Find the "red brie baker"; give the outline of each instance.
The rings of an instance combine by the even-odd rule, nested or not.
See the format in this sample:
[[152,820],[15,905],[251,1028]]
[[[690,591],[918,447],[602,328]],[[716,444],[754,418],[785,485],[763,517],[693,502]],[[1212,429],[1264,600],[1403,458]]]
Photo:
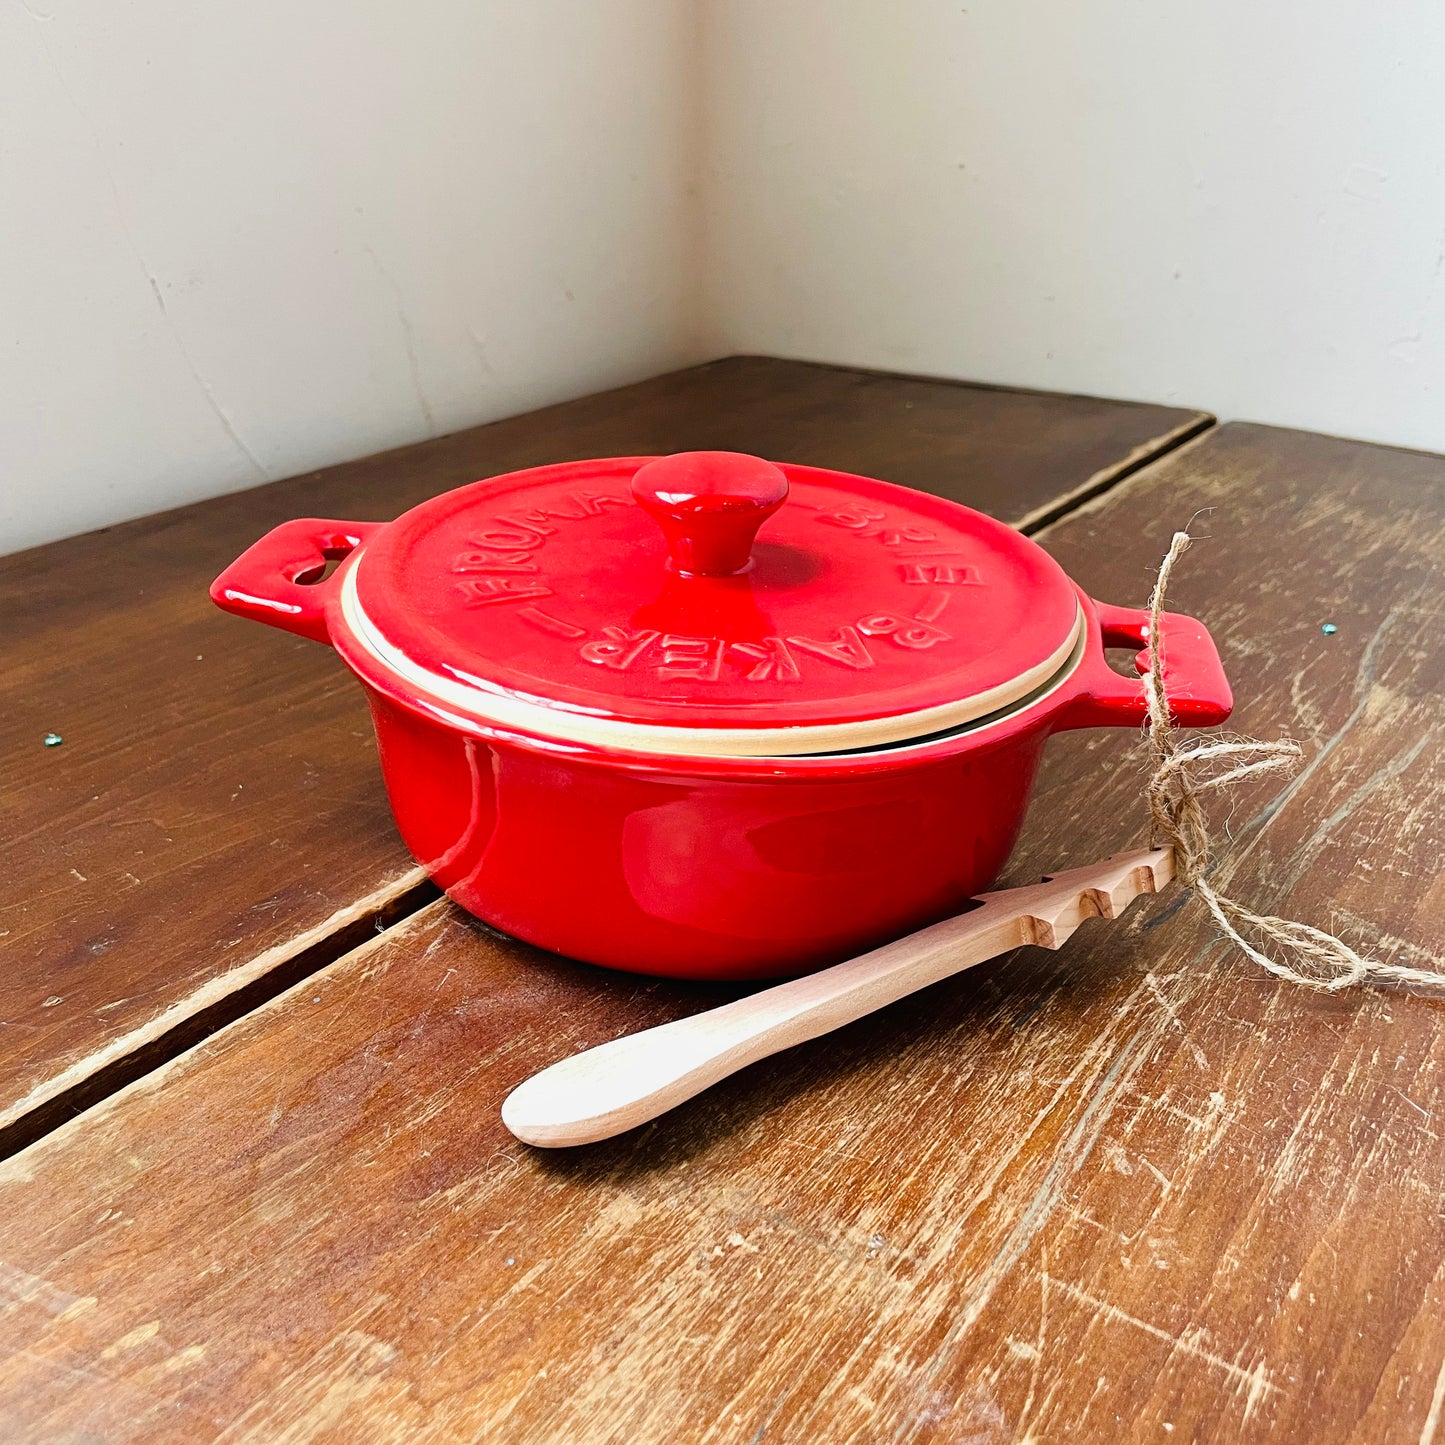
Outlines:
[[[1143,722],[1143,686],[1108,667],[1105,646],[1133,647],[1147,671],[1147,613],[1093,603],[1037,544],[986,516],[937,497],[854,475],[716,452],[564,463],[480,481],[432,499],[388,524],[303,520],[279,526],[228,568],[211,589],[220,607],[332,644],[368,690],[391,804],[406,845],[454,900],[497,927],[548,949],[611,967],[684,977],[753,979],[815,968],[947,915],[991,883],[1014,845],[1045,738],[1055,730]],[[1215,647],[1198,621],[1166,613],[1163,640],[1171,706],[1179,724],[1210,726],[1226,718],[1232,702]]]

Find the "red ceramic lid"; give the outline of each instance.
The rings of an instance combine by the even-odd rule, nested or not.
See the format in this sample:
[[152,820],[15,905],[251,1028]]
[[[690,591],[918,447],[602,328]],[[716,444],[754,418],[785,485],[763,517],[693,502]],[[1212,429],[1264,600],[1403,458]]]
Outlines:
[[915,736],[1005,707],[1057,674],[1072,653],[1080,624],[1076,594],[1063,571],[1039,546],[991,518],[943,499],[859,476],[723,453],[689,453],[657,459],[627,458],[570,463],[513,473],[460,488],[411,510],[369,542],[345,580],[343,613],[354,634],[387,666],[422,689],[498,721],[543,726],[557,735],[676,747],[679,728],[710,750],[781,751],[826,750],[818,742],[871,743]]

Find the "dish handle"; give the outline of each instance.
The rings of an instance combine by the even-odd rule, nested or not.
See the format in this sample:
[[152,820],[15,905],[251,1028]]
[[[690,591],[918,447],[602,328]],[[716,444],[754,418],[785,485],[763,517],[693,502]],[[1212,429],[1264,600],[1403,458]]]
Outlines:
[[330,639],[323,605],[334,584],[326,573],[327,563],[344,559],[386,523],[301,518],[281,524],[252,545],[214,581],[209,596],[222,609],[326,644]]
[[[1086,605],[1094,614],[1091,634],[1078,674],[1078,695],[1060,714],[1056,730],[1103,726],[1143,726],[1149,711],[1142,680],[1152,666],[1150,647],[1150,614],[1147,610],[1112,606],[1090,600]],[[1234,701],[1215,642],[1201,622],[1185,614],[1161,613],[1165,687],[1174,724],[1199,728],[1218,725],[1229,717]],[[1127,648],[1135,651],[1134,665],[1140,676],[1139,682],[1125,677],[1111,668],[1103,652],[1107,648]]]

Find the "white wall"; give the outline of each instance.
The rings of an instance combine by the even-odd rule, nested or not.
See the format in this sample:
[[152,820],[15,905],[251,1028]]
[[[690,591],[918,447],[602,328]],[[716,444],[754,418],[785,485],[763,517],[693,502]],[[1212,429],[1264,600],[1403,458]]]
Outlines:
[[689,0],[228,0],[18,0],[0,7],[0,552],[543,404],[695,360],[693,223],[687,188],[697,163],[696,15]]
[[1197,405],[1219,413],[1445,451],[1445,7],[1436,0],[1086,0],[709,0],[706,11],[708,181],[705,268],[714,350],[747,350],[1056,389]]
[[124,0],[17,0],[0,7],[0,552],[492,418],[730,351],[759,351],[1006,383],[1175,402],[1254,419],[1445,450],[1445,8],[1435,0],[1212,0],[411,0]]

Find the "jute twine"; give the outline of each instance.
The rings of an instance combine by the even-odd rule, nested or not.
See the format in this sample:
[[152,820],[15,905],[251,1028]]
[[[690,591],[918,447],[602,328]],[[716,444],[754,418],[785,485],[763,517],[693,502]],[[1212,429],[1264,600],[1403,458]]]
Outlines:
[[1253,911],[1217,891],[1209,881],[1212,835],[1200,795],[1260,774],[1293,770],[1303,752],[1292,740],[1265,742],[1248,739],[1182,742],[1170,718],[1164,673],[1165,643],[1160,623],[1173,565],[1192,542],[1188,532],[1176,532],[1157,578],[1150,606],[1151,668],[1144,682],[1149,714],[1147,741],[1154,767],[1147,788],[1152,846],[1173,845],[1176,877],[1204,902],[1221,930],[1253,961],[1275,977],[1329,993],[1365,983],[1386,983],[1433,990],[1445,989],[1445,973],[1385,962],[1363,956],[1334,935],[1303,923]]

